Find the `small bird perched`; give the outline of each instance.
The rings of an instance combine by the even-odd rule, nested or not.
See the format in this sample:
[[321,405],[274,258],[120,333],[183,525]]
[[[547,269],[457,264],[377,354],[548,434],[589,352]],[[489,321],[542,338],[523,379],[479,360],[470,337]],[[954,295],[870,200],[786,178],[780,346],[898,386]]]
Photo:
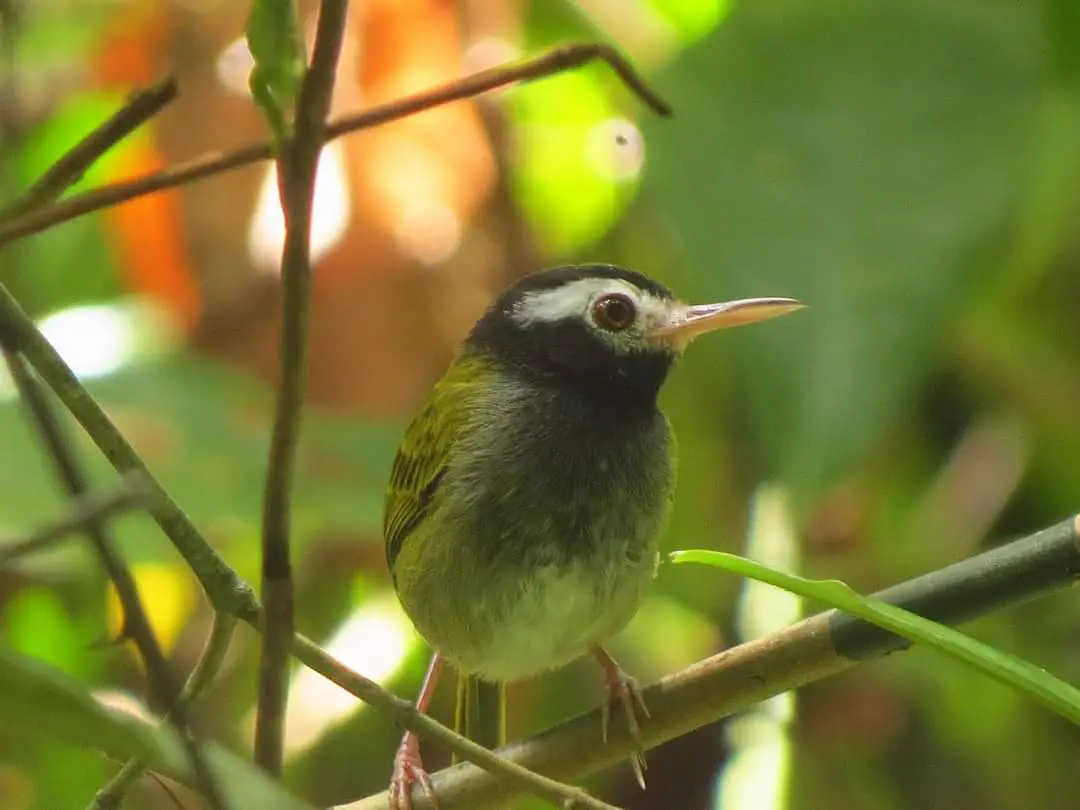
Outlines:
[[[635,684],[600,645],[627,625],[642,601],[658,566],[658,543],[675,487],[675,441],[669,422],[657,407],[657,395],[673,364],[690,341],[703,333],[783,315],[803,305],[788,298],[757,298],[691,307],[676,301],[667,288],[637,272],[608,264],[560,267],[527,276],[506,290],[477,322],[458,355],[406,431],[393,466],[385,503],[384,532],[389,570],[402,606],[435,653],[416,703],[425,712],[445,661],[483,681],[504,683],[528,678],[591,653],[604,669],[609,702],[621,701],[632,734],[638,735],[636,711],[645,707]],[[398,748],[390,790],[391,807],[411,809],[411,785],[417,781],[431,794],[415,734],[407,732]]]

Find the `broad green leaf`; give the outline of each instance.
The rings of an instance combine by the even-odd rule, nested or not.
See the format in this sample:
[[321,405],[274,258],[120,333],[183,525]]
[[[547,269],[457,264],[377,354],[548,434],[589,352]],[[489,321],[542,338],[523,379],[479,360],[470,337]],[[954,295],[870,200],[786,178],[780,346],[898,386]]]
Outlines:
[[249,82],[253,98],[265,117],[272,131],[277,145],[286,137],[291,127],[295,103],[304,74],[306,64],[303,39],[294,0],[252,0],[245,32],[248,46],[254,63]]
[[[73,746],[99,750],[114,758],[143,757],[154,769],[177,776],[191,785],[192,777],[189,761],[175,733],[105,707],[88,693],[85,686],[37,660],[0,648],[0,710],[6,734],[45,735],[61,739]],[[229,808],[257,808],[269,810],[303,810],[310,807],[291,795],[252,765],[215,744],[206,744],[204,749],[210,768],[217,776]]]
[[1080,690],[1031,664],[976,640],[958,631],[877,599],[860,595],[844,583],[836,580],[814,580],[783,572],[733,554],[708,550],[674,551],[669,557],[675,563],[698,563],[716,567],[740,576],[752,578],[810,599],[814,599],[915,642],[931,647],[1027,695],[1073,723],[1080,724]]
[[1037,104],[1041,75],[1039,12],[1033,4],[922,0],[900,3],[781,0],[737,3],[717,29],[654,78],[679,114],[669,123],[643,119],[649,137],[645,185],[678,228],[693,275],[684,296],[713,300],[758,295],[789,295],[810,303],[807,312],[709,341],[710,346],[732,346],[756,440],[774,476],[786,480],[801,507],[854,467],[901,415],[932,366],[951,313],[967,300],[981,269],[971,249],[998,234],[1028,160],[1029,118]]

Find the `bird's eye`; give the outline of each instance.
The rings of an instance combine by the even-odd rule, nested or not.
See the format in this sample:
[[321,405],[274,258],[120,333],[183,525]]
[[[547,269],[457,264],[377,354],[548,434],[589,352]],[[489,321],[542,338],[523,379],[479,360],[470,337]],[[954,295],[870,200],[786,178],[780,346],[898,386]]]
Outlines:
[[608,331],[616,332],[625,330],[633,324],[637,314],[636,308],[632,299],[626,295],[618,293],[611,293],[603,296],[596,300],[592,307],[592,313],[597,325]]

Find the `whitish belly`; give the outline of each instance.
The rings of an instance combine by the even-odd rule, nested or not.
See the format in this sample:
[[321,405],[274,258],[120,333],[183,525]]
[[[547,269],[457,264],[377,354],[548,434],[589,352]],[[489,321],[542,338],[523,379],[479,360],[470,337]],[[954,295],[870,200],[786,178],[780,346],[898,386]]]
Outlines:
[[654,554],[644,564],[613,566],[606,569],[576,565],[541,568],[526,581],[519,582],[497,596],[502,603],[498,625],[492,629],[485,646],[458,651],[454,661],[462,670],[492,681],[516,681],[565,665],[587,653],[590,645],[603,642],[623,628],[636,612],[655,573],[657,560]]

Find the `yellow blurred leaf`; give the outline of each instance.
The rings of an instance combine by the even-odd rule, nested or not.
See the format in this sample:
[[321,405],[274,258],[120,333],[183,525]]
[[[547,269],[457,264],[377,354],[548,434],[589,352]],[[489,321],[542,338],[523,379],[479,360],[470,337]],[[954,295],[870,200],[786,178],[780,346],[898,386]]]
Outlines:
[[[132,571],[142,602],[152,628],[164,652],[169,654],[195,605],[196,599],[195,585],[189,573],[181,566],[153,563],[134,565]],[[106,596],[109,637],[118,637],[123,630],[123,610],[115,589],[110,582]]]

